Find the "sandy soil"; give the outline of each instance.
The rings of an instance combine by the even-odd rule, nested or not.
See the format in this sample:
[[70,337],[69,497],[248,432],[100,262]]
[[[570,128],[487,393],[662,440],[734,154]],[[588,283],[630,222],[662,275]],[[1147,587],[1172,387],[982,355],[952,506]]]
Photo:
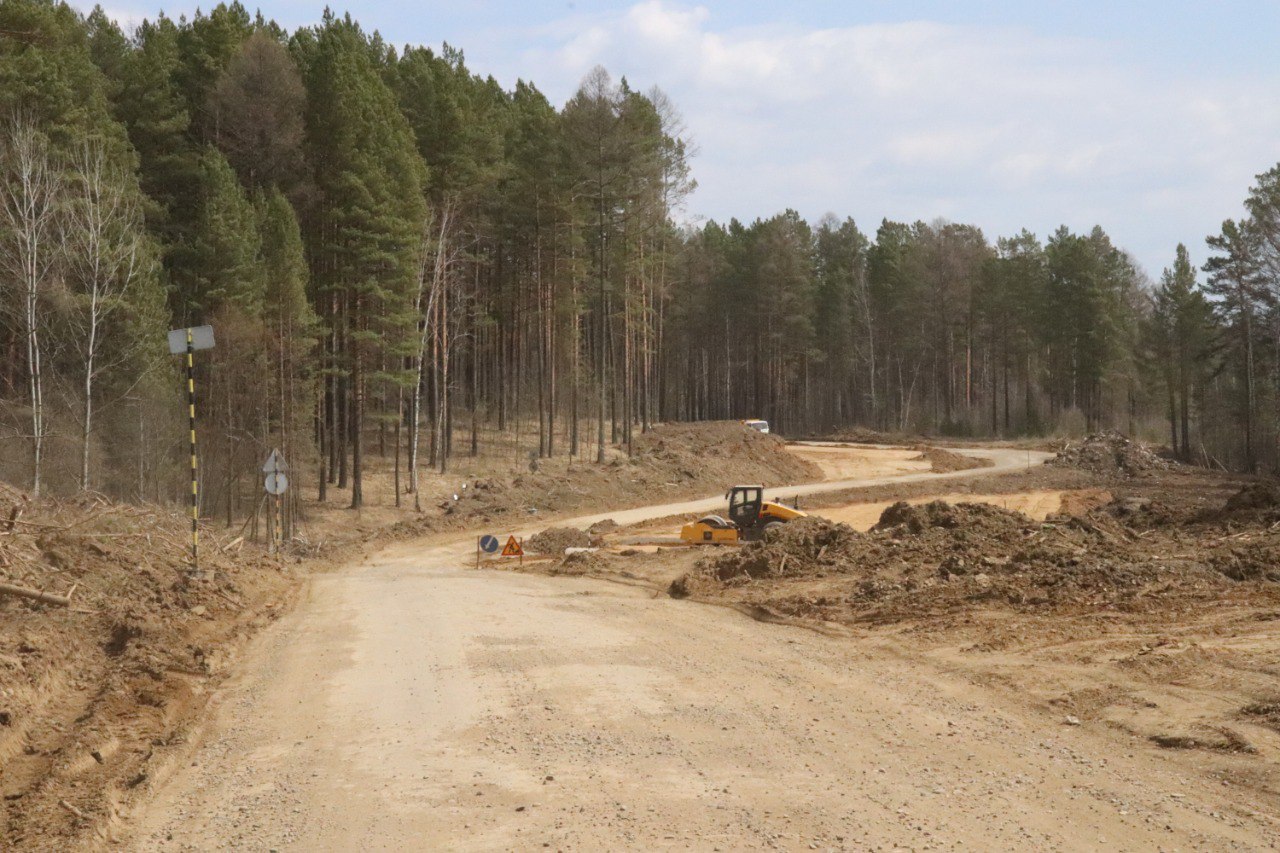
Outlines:
[[[261,637],[241,677],[220,694],[210,737],[118,839],[126,847],[146,850],[595,849],[1256,849],[1280,844],[1280,815],[1274,794],[1235,767],[1232,773],[1153,746],[1092,709],[1106,706],[1076,685],[1090,683],[1077,650],[1064,653],[1043,642],[1035,659],[1009,651],[996,665],[974,667],[972,651],[886,632],[830,637],[796,627],[759,624],[728,608],[666,598],[625,570],[606,580],[470,569],[471,536],[399,545],[343,570],[313,577],[304,604]],[[995,467],[952,475],[898,474],[899,484],[942,483],[1016,470],[1023,452],[987,451]],[[624,524],[716,506],[717,498],[572,519],[580,527],[608,516]],[[1032,700],[1008,674],[1054,665]],[[1274,645],[1254,634],[1247,641],[1264,657]]]
[[[988,504],[1019,512],[1039,521],[1058,511],[1062,505],[1064,492],[1060,490],[1037,490],[1011,494],[953,493],[910,499],[908,503],[921,504],[933,500],[940,500],[952,503],[965,502]],[[857,530],[868,530],[877,522],[883,511],[895,501],[883,501],[870,503],[856,503],[841,507],[831,507],[814,510],[813,514],[835,521],[847,524]]]
[[860,479],[914,472],[927,472],[932,470],[931,462],[922,458],[919,450],[879,445],[864,445],[810,442],[792,442],[787,447],[792,453],[817,465],[826,480]]
[[1134,751],[1127,739],[1103,727],[1068,726],[951,671],[951,667],[882,643],[850,644],[797,629],[760,626],[731,611],[665,599],[607,582],[461,570],[456,547],[399,548],[356,570],[316,579],[307,604],[262,642],[244,678],[223,696],[215,735],[143,817],[128,845],[147,850],[556,849],[752,849],[983,848],[1249,849],[1280,842],[1272,817],[1233,787],[1195,776],[1157,750]]
[[190,521],[181,513],[113,503],[91,494],[63,500],[28,500],[14,489],[0,487],[0,581],[71,597],[70,607],[36,604],[15,596],[0,596],[0,850],[66,850],[96,827],[111,824],[118,809],[167,770],[168,747],[202,718],[207,694],[233,669],[248,637],[287,608],[301,582],[293,564],[246,548],[215,533],[202,538],[202,577],[190,578],[185,539]]

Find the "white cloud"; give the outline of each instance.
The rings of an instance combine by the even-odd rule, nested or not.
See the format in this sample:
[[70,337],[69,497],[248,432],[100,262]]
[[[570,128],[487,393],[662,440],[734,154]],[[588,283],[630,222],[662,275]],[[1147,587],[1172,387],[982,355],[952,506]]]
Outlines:
[[1196,246],[1223,218],[1237,213],[1252,176],[1280,160],[1280,101],[1273,96],[1279,81],[1200,78],[1191,68],[1175,77],[1159,76],[1130,59],[1123,45],[1106,41],[1047,37],[1016,28],[951,26],[927,21],[806,30],[787,24],[749,28],[726,27],[706,8],[646,0],[614,14],[572,18],[542,30],[542,47],[524,51],[517,74],[537,81],[556,97],[567,97],[580,77],[598,63],[642,88],[656,84],[673,96],[701,148],[695,171],[700,187],[689,210],[718,218],[766,216],[790,206],[815,219],[828,210],[855,216],[871,231],[882,217],[926,220],[942,215],[979,224],[993,237],[1027,226],[1043,235],[1061,223],[1083,230],[1098,222],[1153,270],[1168,262],[1178,241]]
[[[113,20],[127,33],[131,32],[146,19],[156,17],[155,12],[147,12],[136,8],[115,6],[103,4],[103,10],[107,17]],[[71,2],[71,6],[87,16],[94,10],[96,3],[92,2]]]

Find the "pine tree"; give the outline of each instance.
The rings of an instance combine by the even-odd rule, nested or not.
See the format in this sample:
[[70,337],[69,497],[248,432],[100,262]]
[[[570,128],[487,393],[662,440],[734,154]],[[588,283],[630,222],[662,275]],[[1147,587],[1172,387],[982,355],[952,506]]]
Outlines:
[[1211,354],[1211,309],[1197,285],[1195,270],[1185,246],[1179,243],[1173,267],[1165,269],[1153,298],[1152,324],[1160,360],[1160,372],[1166,388],[1171,446],[1183,461],[1191,461],[1191,414],[1193,393],[1202,385],[1207,374],[1206,360]]
[[615,298],[613,278],[617,273],[613,250],[618,223],[616,217],[623,191],[626,141],[620,131],[619,93],[604,68],[596,68],[589,74],[564,110],[564,117],[568,156],[576,166],[575,182],[579,185],[583,206],[580,214],[583,228],[589,235],[591,278],[594,283],[591,310],[594,316],[591,329],[595,365],[597,438],[596,461],[603,464],[605,457],[605,423],[610,394],[607,354],[609,350],[610,319]]
[[1214,253],[1203,266],[1208,275],[1205,291],[1217,298],[1216,307],[1221,321],[1228,331],[1230,356],[1243,393],[1237,404],[1238,415],[1243,429],[1243,464],[1247,470],[1254,470],[1258,463],[1256,439],[1257,370],[1256,355],[1257,316],[1270,301],[1261,272],[1258,248],[1258,234],[1249,221],[1225,220],[1219,234],[1209,236],[1205,241]]
[[374,62],[365,36],[353,22],[330,17],[314,34],[314,46],[301,46],[307,57],[303,64],[309,95],[306,142],[313,161],[324,165],[316,179],[321,197],[308,235],[313,277],[329,298],[333,365],[349,377],[349,418],[346,432],[351,442],[352,508],[363,505],[363,437],[369,373],[378,370],[387,355],[403,353],[404,341],[415,336],[409,321],[421,225],[425,217],[424,170],[408,124]]
[[[313,449],[309,440],[308,419],[313,409],[313,384],[309,368],[318,330],[318,321],[308,298],[308,272],[300,228],[292,206],[279,190],[273,189],[257,200],[261,239],[260,267],[264,278],[263,320],[270,360],[270,380],[265,403],[270,414],[268,418],[273,445],[281,450],[287,460],[299,458]],[[289,510],[283,518],[286,534],[292,530],[295,512]],[[294,508],[301,481],[295,476],[295,487],[286,506]]]
[[198,318],[207,318],[225,308],[256,318],[262,316],[266,287],[260,262],[261,242],[257,212],[241,187],[233,170],[219,151],[211,146],[205,148],[200,159],[200,210],[190,242],[183,247],[189,262],[176,282],[181,302],[178,309],[180,316],[189,317],[193,326]]
[[234,58],[240,55],[242,45],[254,32],[254,23],[244,6],[238,2],[216,4],[207,15],[198,9],[190,21],[178,29],[177,38],[179,61],[173,75],[172,82],[185,101],[186,110],[192,118],[193,129],[199,133],[198,142],[210,141],[216,134],[216,113],[211,109],[210,94]]

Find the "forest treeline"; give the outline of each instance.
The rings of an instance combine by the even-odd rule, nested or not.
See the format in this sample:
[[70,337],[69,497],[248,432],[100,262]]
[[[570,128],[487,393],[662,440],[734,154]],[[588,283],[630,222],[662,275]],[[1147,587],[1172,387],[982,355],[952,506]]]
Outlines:
[[0,430],[0,476],[38,490],[92,489],[149,501],[179,497],[186,437],[180,364],[166,353],[166,329],[212,323],[219,343],[198,359],[204,510],[234,517],[254,508],[260,461],[276,446],[293,462],[294,481],[320,494],[341,487],[359,507],[370,453],[393,460],[397,499],[417,500],[419,470],[440,470],[500,434],[534,458],[566,455],[597,461],[659,420],[764,417],[785,435],[820,434],[856,426],[981,437],[1056,434],[1108,427],[1162,436],[1182,458],[1248,470],[1280,465],[1280,167],[1262,175],[1247,197],[1248,216],[1209,238],[1203,262],[1179,245],[1158,281],[1151,281],[1102,229],[989,239],[976,227],[945,222],[882,222],[873,234],[831,215],[813,225],[791,210],[757,222],[687,224],[691,144],[673,103],[596,68],[567,103],[555,106],[529,81],[508,88],[468,68],[459,49],[395,48],[345,15],[291,33],[234,3],[178,20],[160,16],[125,32],[100,9],[86,16],[50,0],[3,0],[0,4]]

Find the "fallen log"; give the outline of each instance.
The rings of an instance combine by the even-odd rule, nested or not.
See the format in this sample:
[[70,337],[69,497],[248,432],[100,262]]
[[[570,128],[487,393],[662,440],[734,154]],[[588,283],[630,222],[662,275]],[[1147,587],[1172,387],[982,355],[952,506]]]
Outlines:
[[68,607],[71,601],[70,596],[61,596],[6,583],[0,583],[0,595],[8,595],[21,597],[43,603],[56,605],[64,607]]

